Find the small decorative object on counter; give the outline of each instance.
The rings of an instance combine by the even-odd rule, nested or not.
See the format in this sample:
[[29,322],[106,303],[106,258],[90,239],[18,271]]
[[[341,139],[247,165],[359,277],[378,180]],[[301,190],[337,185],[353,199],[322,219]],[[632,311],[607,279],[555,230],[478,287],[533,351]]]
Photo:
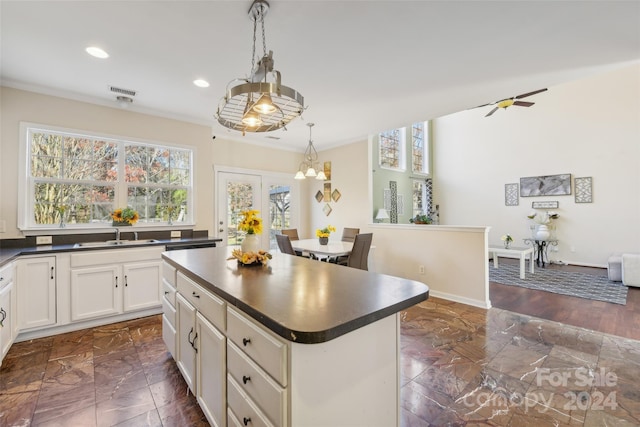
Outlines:
[[259,211],[257,210],[242,211],[243,219],[238,226],[240,230],[247,233],[241,243],[241,250],[246,253],[255,252],[259,251],[260,243],[257,234],[262,233],[262,219],[258,217]]
[[172,205],[169,205],[166,209],[168,219],[167,220],[167,225],[173,225],[172,220],[173,222],[173,217],[176,210],[176,207]]
[[510,234],[506,234],[502,236],[501,235],[501,239],[504,243],[504,247],[505,249],[509,249],[510,247],[510,245],[513,241],[512,235],[511,237]]
[[331,232],[335,232],[336,230],[337,229],[333,226],[329,225],[328,226],[322,229],[317,229],[316,231],[316,235],[319,239],[320,246],[321,245],[327,245],[328,243],[329,237]]
[[419,224],[430,224],[432,223],[432,219],[428,216],[424,214],[417,214],[416,216],[410,219],[411,224],[412,223]]
[[60,219],[59,226],[60,228],[64,228],[66,226],[65,221],[65,213],[67,209],[67,205],[60,205],[54,208],[58,212]]
[[272,258],[272,256],[269,252],[262,250],[255,252],[244,252],[239,249],[234,249],[231,254],[228,260],[236,259],[239,266],[265,266],[268,264],[268,260]]
[[139,214],[133,209],[129,207],[124,208],[120,208],[115,210],[111,213],[112,221],[112,226],[131,226],[135,224],[139,219]]

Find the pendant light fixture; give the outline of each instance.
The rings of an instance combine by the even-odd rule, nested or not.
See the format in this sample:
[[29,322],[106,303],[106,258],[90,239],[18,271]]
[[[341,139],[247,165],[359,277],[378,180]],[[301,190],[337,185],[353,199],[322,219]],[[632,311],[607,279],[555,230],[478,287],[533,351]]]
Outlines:
[[[304,109],[304,97],[295,90],[281,84],[281,73],[274,69],[273,51],[267,51],[265,35],[264,18],[269,10],[269,3],[264,0],[255,0],[251,6],[248,13],[254,23],[253,36],[253,45],[250,78],[236,78],[229,83],[225,96],[221,99],[215,115],[219,123],[228,128],[243,132],[267,132],[283,128],[292,120],[301,115]],[[256,63],[256,36],[258,24],[261,24],[263,54],[260,60]],[[241,83],[231,87],[236,81]]]
[[307,177],[314,177],[318,180],[327,180],[326,176],[323,170],[319,169],[318,155],[312,140],[312,128],[315,123],[307,123],[310,132],[309,143],[304,153],[304,157],[294,178],[301,180]]

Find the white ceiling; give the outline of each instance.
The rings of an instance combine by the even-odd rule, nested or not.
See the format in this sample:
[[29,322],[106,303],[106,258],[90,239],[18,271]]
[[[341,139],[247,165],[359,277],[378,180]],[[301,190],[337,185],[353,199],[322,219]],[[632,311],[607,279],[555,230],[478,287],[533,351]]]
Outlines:
[[[288,130],[242,136],[219,125],[213,116],[228,83],[234,78],[247,76],[250,70],[253,23],[247,15],[252,0],[210,1],[0,1],[1,34],[1,84],[116,107],[110,85],[137,91],[131,110],[177,118],[211,126],[213,135],[302,151],[310,138],[305,122],[314,122],[313,143],[320,149],[365,139],[371,133],[463,110],[541,88],[548,87],[640,59],[640,1],[351,1],[273,0],[265,21],[267,49],[274,51],[275,66],[282,74],[283,84],[298,90],[305,98],[306,112],[288,126]],[[103,61],[89,56],[83,49],[93,44],[101,47],[112,55]],[[208,89],[197,88],[191,82],[200,77],[212,83]],[[542,109],[544,93],[526,99]],[[477,110],[482,116],[492,108],[488,106]]]

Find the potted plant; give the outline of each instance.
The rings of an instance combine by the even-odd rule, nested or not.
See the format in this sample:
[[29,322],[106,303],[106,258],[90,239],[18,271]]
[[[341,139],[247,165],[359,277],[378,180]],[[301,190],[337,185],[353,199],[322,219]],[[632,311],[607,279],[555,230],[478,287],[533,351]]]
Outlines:
[[333,226],[329,225],[328,226],[322,229],[317,229],[316,231],[316,235],[319,239],[319,243],[322,245],[327,245],[328,243],[329,237],[331,232],[335,232],[336,230],[337,229]]
[[432,223],[432,219],[428,216],[424,214],[417,214],[416,216],[410,219],[411,224],[412,223],[419,224],[430,224]]

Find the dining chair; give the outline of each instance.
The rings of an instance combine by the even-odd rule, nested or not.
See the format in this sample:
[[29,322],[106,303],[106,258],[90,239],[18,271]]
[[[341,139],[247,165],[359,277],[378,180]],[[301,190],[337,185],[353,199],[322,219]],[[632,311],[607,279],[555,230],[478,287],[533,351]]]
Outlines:
[[275,235],[280,252],[283,253],[293,255],[295,256],[296,254],[292,246],[289,236],[281,234],[277,234]]
[[298,240],[299,240],[298,232],[296,228],[292,229],[283,229],[281,230],[281,234],[289,236],[289,237],[291,241]]
[[365,233],[363,234],[357,234],[355,237],[353,248],[347,260],[346,265],[353,268],[357,268],[363,270],[368,270],[368,256],[372,241],[373,233]]
[[[359,234],[360,230],[359,228],[351,228],[345,227],[342,234],[341,241],[346,242],[354,242],[356,234]],[[340,256],[336,257],[332,257],[328,259],[328,262],[336,263],[346,265],[347,260],[349,256]]]

